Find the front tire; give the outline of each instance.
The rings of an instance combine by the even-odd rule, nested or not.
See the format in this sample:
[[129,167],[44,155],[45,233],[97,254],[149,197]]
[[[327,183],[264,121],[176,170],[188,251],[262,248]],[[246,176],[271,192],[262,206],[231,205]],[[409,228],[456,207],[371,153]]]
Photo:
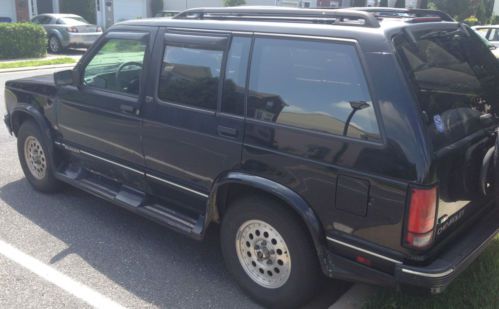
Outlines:
[[38,191],[48,193],[57,191],[60,187],[60,183],[54,176],[54,172],[52,164],[54,162],[50,156],[49,148],[40,132],[39,127],[33,122],[28,120],[22,123],[17,135],[18,156],[24,173],[30,184]]
[[301,219],[278,202],[270,198],[258,196],[249,196],[237,200],[231,204],[223,219],[221,230],[221,243],[223,256],[229,271],[244,291],[257,301],[268,307],[291,308],[301,306],[311,299],[314,295],[322,275],[313,243]]

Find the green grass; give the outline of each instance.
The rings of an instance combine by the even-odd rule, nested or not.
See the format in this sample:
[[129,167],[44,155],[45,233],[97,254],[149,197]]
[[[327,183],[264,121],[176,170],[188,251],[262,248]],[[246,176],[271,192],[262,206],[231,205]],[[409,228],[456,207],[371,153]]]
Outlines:
[[453,282],[443,294],[432,296],[414,296],[404,293],[386,289],[381,290],[376,296],[371,299],[364,305],[364,309],[393,308],[413,308],[417,309],[436,308],[440,309],[445,308],[499,308],[499,237],[498,236],[474,263]]
[[69,64],[74,63],[77,61],[75,59],[68,57],[60,57],[62,58],[49,59],[37,60],[19,61],[0,63],[0,69],[20,68],[25,67],[32,67],[50,65],[65,64]]

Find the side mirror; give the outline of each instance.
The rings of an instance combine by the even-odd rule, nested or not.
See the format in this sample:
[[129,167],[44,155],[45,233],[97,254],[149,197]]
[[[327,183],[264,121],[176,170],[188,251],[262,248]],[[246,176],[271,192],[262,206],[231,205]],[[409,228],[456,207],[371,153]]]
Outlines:
[[54,73],[54,81],[56,85],[57,86],[61,86],[74,85],[74,74],[73,70],[64,70],[66,71],[62,71]]

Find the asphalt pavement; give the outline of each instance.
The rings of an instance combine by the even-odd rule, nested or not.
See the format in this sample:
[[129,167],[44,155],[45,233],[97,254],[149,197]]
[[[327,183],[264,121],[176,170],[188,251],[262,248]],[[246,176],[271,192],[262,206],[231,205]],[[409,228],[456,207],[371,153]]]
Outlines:
[[[0,129],[0,308],[90,308],[89,298],[95,299],[101,297],[126,308],[259,308],[237,286],[225,269],[220,250],[217,226],[212,226],[203,242],[195,241],[76,189],[68,187],[60,193],[52,195],[41,194],[33,190],[23,176],[17,156],[16,141],[2,125]],[[349,284],[330,280],[326,282],[316,299],[305,308],[328,308],[349,288]],[[55,70],[36,70],[38,71],[0,74],[0,112],[4,114],[4,84],[5,80],[51,73]]]

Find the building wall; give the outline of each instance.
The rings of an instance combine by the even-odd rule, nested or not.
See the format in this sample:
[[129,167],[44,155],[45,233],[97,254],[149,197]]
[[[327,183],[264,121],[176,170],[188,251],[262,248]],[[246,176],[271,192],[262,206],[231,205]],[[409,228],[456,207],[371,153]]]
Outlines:
[[[272,6],[276,5],[281,6],[306,7],[314,8],[319,7],[331,7],[335,8],[346,7],[351,7],[351,0],[246,0],[246,5],[255,6],[255,5],[262,6]],[[164,0],[164,10],[170,10],[179,11],[191,8],[202,7],[218,7],[223,6],[223,0]],[[419,6],[419,0],[406,0],[406,7],[411,8],[415,8]],[[380,0],[367,0],[367,6],[376,6]],[[393,7],[397,0],[388,0],[388,6]],[[499,0],[495,1],[499,3]]]
[[[164,0],[164,10],[170,10],[179,11],[191,8],[206,7],[220,7],[224,6],[223,0]],[[293,2],[298,3],[299,0],[246,0],[246,5],[257,6],[272,6],[278,4],[283,1],[286,2]],[[316,2],[316,0],[301,0],[304,1]]]
[[494,9],[494,14],[495,16],[499,16],[499,0],[495,0]]

